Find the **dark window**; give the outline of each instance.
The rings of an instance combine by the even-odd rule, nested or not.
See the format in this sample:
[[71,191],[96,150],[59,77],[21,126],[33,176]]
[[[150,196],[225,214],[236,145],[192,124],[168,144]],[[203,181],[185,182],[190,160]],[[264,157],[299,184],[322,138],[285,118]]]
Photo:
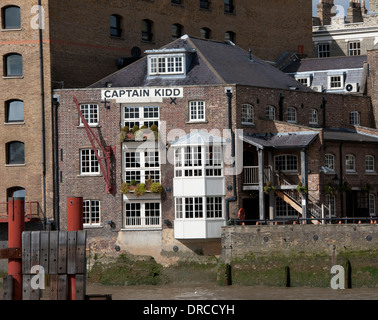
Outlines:
[[226,41],[230,41],[234,43],[235,43],[235,33],[231,31],[227,31],[225,34],[225,39]]
[[227,13],[233,13],[234,11],[234,9],[233,0],[225,0],[224,3],[224,12]]
[[23,122],[24,120],[24,105],[23,101],[17,100],[11,100],[6,102],[6,122]]
[[183,27],[181,25],[177,24],[173,24],[171,27],[172,39],[173,40],[180,38],[182,35]]
[[5,76],[22,76],[23,72],[23,70],[22,55],[14,53],[10,54],[9,54],[4,57],[4,66],[5,66],[4,70]]
[[7,164],[24,164],[25,162],[25,157],[24,142],[14,141],[13,142],[9,142],[6,146],[7,150]]
[[200,31],[200,37],[203,39],[210,39],[211,35],[211,30],[207,28],[201,28]]
[[209,9],[210,5],[210,1],[206,0],[200,0],[200,8],[203,9]]
[[25,189],[21,187],[12,187],[8,189],[7,190],[7,198],[25,198]]
[[152,41],[153,36],[152,31],[152,25],[153,25],[152,21],[148,20],[143,20],[142,23],[142,40],[145,41]]
[[10,6],[3,8],[2,12],[3,24],[3,28],[6,29],[20,29],[21,27],[20,8],[16,6]]
[[182,4],[182,1],[180,0],[171,0],[171,3],[174,4]]
[[110,35],[114,37],[121,37],[122,34],[121,23],[122,18],[120,16],[116,15],[111,15],[110,18]]

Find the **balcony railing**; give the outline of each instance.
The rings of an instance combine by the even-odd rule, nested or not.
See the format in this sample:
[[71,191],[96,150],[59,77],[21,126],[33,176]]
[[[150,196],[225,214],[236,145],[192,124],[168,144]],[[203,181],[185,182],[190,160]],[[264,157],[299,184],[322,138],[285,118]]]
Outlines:
[[[244,166],[244,172],[243,170],[244,180],[244,185],[259,185],[259,167],[257,166]],[[271,170],[269,167],[265,167],[264,170],[264,181],[262,182],[266,183],[267,181],[271,181]]]
[[[35,201],[27,201],[29,202],[25,202],[25,222],[33,221],[36,220],[40,219],[40,207],[39,202]],[[7,223],[8,221],[8,202],[0,202],[0,223]]]

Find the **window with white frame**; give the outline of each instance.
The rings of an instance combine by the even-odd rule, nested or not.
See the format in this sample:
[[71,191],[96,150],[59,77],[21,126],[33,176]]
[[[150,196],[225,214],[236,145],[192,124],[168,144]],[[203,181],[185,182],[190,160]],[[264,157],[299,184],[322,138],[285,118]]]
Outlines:
[[370,173],[376,172],[375,171],[374,160],[374,156],[370,155],[366,155],[365,158],[365,172]]
[[292,107],[288,107],[287,112],[287,121],[292,123],[296,123],[297,121],[297,112],[296,108]]
[[81,149],[80,152],[80,174],[83,175],[99,174],[100,172],[99,164],[96,157],[95,153],[93,149]]
[[[87,122],[90,125],[94,126],[99,124],[99,109],[97,104],[81,104],[80,107],[80,109],[82,113],[84,118]],[[80,121],[80,124],[82,127],[83,123],[81,117],[79,117]]]
[[130,130],[136,125],[140,128],[143,126],[150,127],[154,124],[159,127],[159,106],[125,106],[124,109],[123,118],[124,122],[124,126],[128,126]]
[[223,218],[223,196],[216,196],[214,197],[179,197],[175,198],[175,213],[176,219],[203,219],[201,218],[212,219]]
[[305,86],[310,87],[310,77],[297,77],[294,79],[300,83]]
[[361,44],[359,40],[355,41],[350,41],[348,44],[348,55],[351,56],[356,56],[361,54]]
[[346,172],[355,172],[355,156],[351,154],[347,154],[345,157],[346,165]]
[[83,222],[84,226],[89,226],[100,225],[100,201],[98,200],[83,200]]
[[175,149],[175,163],[174,161],[175,169],[175,177],[183,177],[219,176],[223,176],[223,162],[222,147],[220,146],[209,145],[204,147],[198,146],[190,146],[182,147]]
[[149,75],[165,75],[184,74],[184,64],[185,60],[184,58],[184,54],[178,54],[180,55],[154,56],[149,56]]
[[351,112],[350,113],[350,125],[359,126],[360,124],[360,113],[357,111],[353,111]]
[[275,209],[276,217],[279,218],[288,218],[292,217],[294,218],[298,216],[298,211],[297,211],[291,206],[282,199],[280,197],[276,197],[275,202]]
[[140,201],[138,202],[126,202],[124,205],[124,228],[161,228],[161,203],[154,201]]
[[335,156],[332,154],[325,154],[325,165],[328,169],[335,170]]
[[323,44],[318,44],[318,57],[321,58],[330,57],[330,45],[327,43],[321,43]]
[[276,118],[276,108],[274,106],[268,105],[267,107],[266,105],[265,112],[265,118],[268,120],[275,120]]
[[203,101],[191,101],[189,104],[189,113],[190,121],[194,121],[192,122],[199,121],[205,121],[205,102]]
[[336,201],[335,196],[328,194],[326,196],[326,204],[329,210],[329,214],[332,216],[336,216]]
[[376,216],[376,208],[375,201],[376,203],[376,198],[374,194],[370,193],[369,196],[369,215],[372,216]]
[[128,183],[132,183],[134,181],[137,183],[146,183],[147,181],[160,182],[160,174],[159,151],[155,150],[133,151],[129,150],[124,153],[124,182]]
[[245,124],[250,125],[254,124],[254,108],[252,105],[248,104],[243,104],[242,107],[242,111],[241,120],[242,124]]
[[309,124],[313,124],[314,125],[318,124],[318,111],[315,109],[310,109],[309,112]]
[[328,77],[328,88],[331,89],[341,89],[343,88],[344,80],[344,76],[342,75],[331,75],[329,76]]
[[281,171],[284,172],[298,172],[298,157],[295,155],[288,154],[284,154],[284,155],[275,156],[274,159],[275,172]]

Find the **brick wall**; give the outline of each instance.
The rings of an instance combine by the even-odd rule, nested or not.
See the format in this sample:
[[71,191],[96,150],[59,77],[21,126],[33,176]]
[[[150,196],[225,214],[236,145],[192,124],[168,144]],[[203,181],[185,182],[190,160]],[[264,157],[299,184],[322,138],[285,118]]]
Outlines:
[[[46,168],[46,208],[43,208],[42,147],[41,110],[42,101],[41,90],[38,29],[33,29],[31,24],[37,15],[31,11],[36,2],[28,0],[22,2],[21,9],[21,29],[13,30],[3,30],[0,34],[0,57],[10,53],[17,53],[22,55],[23,63],[23,73],[22,77],[11,78],[1,77],[0,82],[1,93],[0,100],[0,117],[1,121],[0,134],[0,176],[2,182],[0,186],[0,202],[7,202],[7,188],[21,187],[26,189],[26,201],[38,201],[42,210],[49,219],[53,217],[53,198],[52,131],[50,76],[50,53],[48,49],[49,33],[48,24],[42,32],[45,42],[43,46],[44,52],[45,110],[44,114],[46,129]],[[25,145],[25,165],[6,166],[6,151],[5,144],[11,141],[22,141]],[[11,99],[24,100],[24,123],[6,123],[5,106],[6,102]],[[1,6],[14,5],[15,1],[1,1]],[[0,58],[0,70],[4,70],[4,59]],[[48,11],[46,11],[46,19],[48,19]]]
[[[182,5],[172,5],[169,0],[159,1],[138,0],[117,2],[113,1],[100,2],[95,0],[77,1],[65,1],[50,1],[50,15],[54,25],[51,29],[52,73],[53,79],[58,82],[64,82],[64,88],[80,87],[88,85],[117,70],[116,63],[118,58],[131,57],[131,48],[140,47],[142,54],[147,49],[159,48],[172,41],[171,32],[171,24],[179,24],[183,26],[183,34],[200,37],[200,28],[206,27],[211,29],[211,39],[224,41],[225,32],[231,31],[236,34],[235,43],[246,50],[251,48],[253,53],[264,59],[275,61],[284,51],[298,51],[298,45],[304,45],[305,53],[311,56],[312,49],[311,32],[311,3],[306,0],[295,0],[241,1],[235,2],[235,12],[231,14],[224,14],[224,6],[222,1],[210,1],[210,10],[199,9],[199,2],[195,0],[185,0]],[[109,37],[109,18],[110,14],[117,14],[123,17],[122,22],[123,33],[119,39]],[[141,22],[144,18],[153,21],[153,42],[141,41]],[[62,88],[60,83],[56,83],[55,88]]]

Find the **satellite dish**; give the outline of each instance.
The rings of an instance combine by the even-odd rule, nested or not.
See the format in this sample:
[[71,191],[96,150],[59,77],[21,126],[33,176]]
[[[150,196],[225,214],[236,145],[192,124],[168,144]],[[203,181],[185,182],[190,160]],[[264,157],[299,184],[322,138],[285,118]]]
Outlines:
[[133,47],[131,50],[131,54],[133,58],[139,58],[141,54],[141,49],[138,47]]

